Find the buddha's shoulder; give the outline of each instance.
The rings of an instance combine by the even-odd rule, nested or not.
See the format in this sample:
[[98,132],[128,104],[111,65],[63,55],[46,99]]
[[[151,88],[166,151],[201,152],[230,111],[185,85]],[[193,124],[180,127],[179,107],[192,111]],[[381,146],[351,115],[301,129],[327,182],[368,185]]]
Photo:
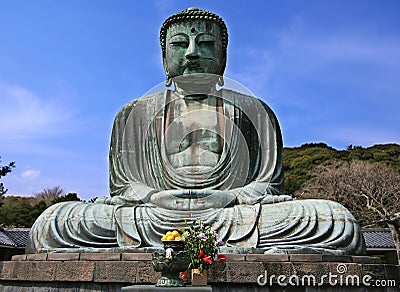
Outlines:
[[258,105],[269,108],[269,106],[260,98],[255,96],[250,93],[244,93],[229,89],[222,89],[222,96],[224,99],[232,102],[239,106],[244,107],[249,106],[253,107]]
[[252,117],[261,115],[266,114],[270,120],[275,121],[272,123],[277,123],[277,118],[274,112],[268,104],[258,97],[255,96],[250,93],[244,93],[228,89],[223,89],[222,94],[223,99],[230,102],[232,104],[238,109],[245,113],[248,116],[252,116]]
[[132,110],[136,110],[140,111],[143,107],[144,106],[149,107],[147,106],[152,105],[158,103],[156,102],[163,101],[165,97],[165,91],[162,91],[154,93],[145,95],[129,102],[121,108],[118,114],[118,115],[122,115],[127,112],[131,112]]

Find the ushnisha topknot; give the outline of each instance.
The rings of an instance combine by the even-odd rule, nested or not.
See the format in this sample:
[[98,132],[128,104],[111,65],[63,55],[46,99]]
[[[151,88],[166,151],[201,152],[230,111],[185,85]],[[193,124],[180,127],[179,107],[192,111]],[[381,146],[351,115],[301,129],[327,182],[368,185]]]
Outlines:
[[167,31],[170,25],[183,21],[190,20],[206,20],[214,22],[218,25],[220,29],[221,37],[222,48],[225,53],[227,48],[228,42],[228,35],[227,28],[225,23],[221,17],[209,11],[197,8],[192,7],[181,11],[177,13],[170,16],[164,21],[160,30],[160,42],[162,50],[163,57],[165,56],[166,42],[166,37]]

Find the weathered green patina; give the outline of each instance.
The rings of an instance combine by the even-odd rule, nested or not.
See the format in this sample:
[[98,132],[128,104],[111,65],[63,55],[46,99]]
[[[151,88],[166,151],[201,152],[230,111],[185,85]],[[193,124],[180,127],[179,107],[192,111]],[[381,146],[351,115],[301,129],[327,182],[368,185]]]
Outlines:
[[364,253],[364,242],[357,221],[344,207],[334,202],[321,200],[294,200],[283,192],[282,141],[279,124],[273,111],[263,102],[255,97],[225,88],[223,74],[226,63],[228,36],[225,24],[219,16],[201,9],[189,8],[168,18],[162,26],[160,36],[165,71],[169,88],[137,99],[124,106],[116,117],[113,128],[110,151],[110,198],[97,199],[96,203],[68,202],[52,206],[42,214],[33,227],[29,239],[28,252],[56,251],[91,251],[123,249],[127,250],[162,246],[160,238],[166,231],[183,227],[189,222],[201,220],[212,226],[226,243],[226,252],[304,253],[359,254]]

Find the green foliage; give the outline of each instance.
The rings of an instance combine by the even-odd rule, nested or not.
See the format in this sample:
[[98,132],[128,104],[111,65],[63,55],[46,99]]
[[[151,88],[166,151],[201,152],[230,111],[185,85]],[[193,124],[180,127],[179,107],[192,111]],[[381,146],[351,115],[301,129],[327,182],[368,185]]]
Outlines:
[[[12,167],[13,169],[15,166],[15,162],[10,162],[9,164],[4,166],[0,166],[0,178],[3,177],[12,171]],[[8,191],[4,186],[4,184],[0,182],[0,208],[3,204],[3,195]],[[0,164],[1,162],[1,156],[0,158]]]
[[305,144],[300,147],[294,148],[284,148],[284,158],[285,188],[285,192],[288,194],[294,194],[301,189],[302,185],[310,179],[312,170],[317,166],[329,160],[334,159],[339,157],[339,152],[323,143],[316,144]]
[[298,194],[306,182],[312,179],[312,172],[321,164],[335,160],[344,161],[360,160],[372,162],[379,162],[394,168],[400,171],[400,145],[394,144],[375,145],[371,147],[365,148],[358,146],[349,145],[346,150],[337,150],[324,143],[307,143],[299,147],[289,148],[284,148],[284,160],[285,184],[285,192],[288,194]]
[[[9,164],[4,166],[0,166],[0,178],[5,176],[5,175],[13,170],[11,169],[15,167],[15,162],[10,162]],[[1,161],[1,156],[0,158],[0,163]]]
[[7,196],[4,199],[4,205],[0,209],[0,225],[8,227],[31,227],[38,216],[47,208],[46,204],[42,201],[38,201],[31,197]]
[[[36,197],[7,196],[6,196],[5,195],[4,199],[4,205],[0,209],[0,226],[7,227],[31,227],[35,221],[40,215],[48,206],[48,205],[44,199],[39,199]],[[61,202],[70,201],[81,201],[76,193],[69,193],[65,195],[57,198],[52,201],[50,205]]]
[[35,221],[47,207],[46,203],[44,201],[40,201],[32,207],[29,211],[29,227],[32,226]]

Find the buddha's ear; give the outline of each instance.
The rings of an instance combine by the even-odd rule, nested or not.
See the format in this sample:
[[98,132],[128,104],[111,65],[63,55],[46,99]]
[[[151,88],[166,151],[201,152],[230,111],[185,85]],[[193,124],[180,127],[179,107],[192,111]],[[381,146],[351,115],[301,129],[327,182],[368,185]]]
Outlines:
[[172,85],[172,78],[171,78],[168,70],[167,63],[165,55],[163,57],[163,65],[166,76],[166,86],[169,87]]

